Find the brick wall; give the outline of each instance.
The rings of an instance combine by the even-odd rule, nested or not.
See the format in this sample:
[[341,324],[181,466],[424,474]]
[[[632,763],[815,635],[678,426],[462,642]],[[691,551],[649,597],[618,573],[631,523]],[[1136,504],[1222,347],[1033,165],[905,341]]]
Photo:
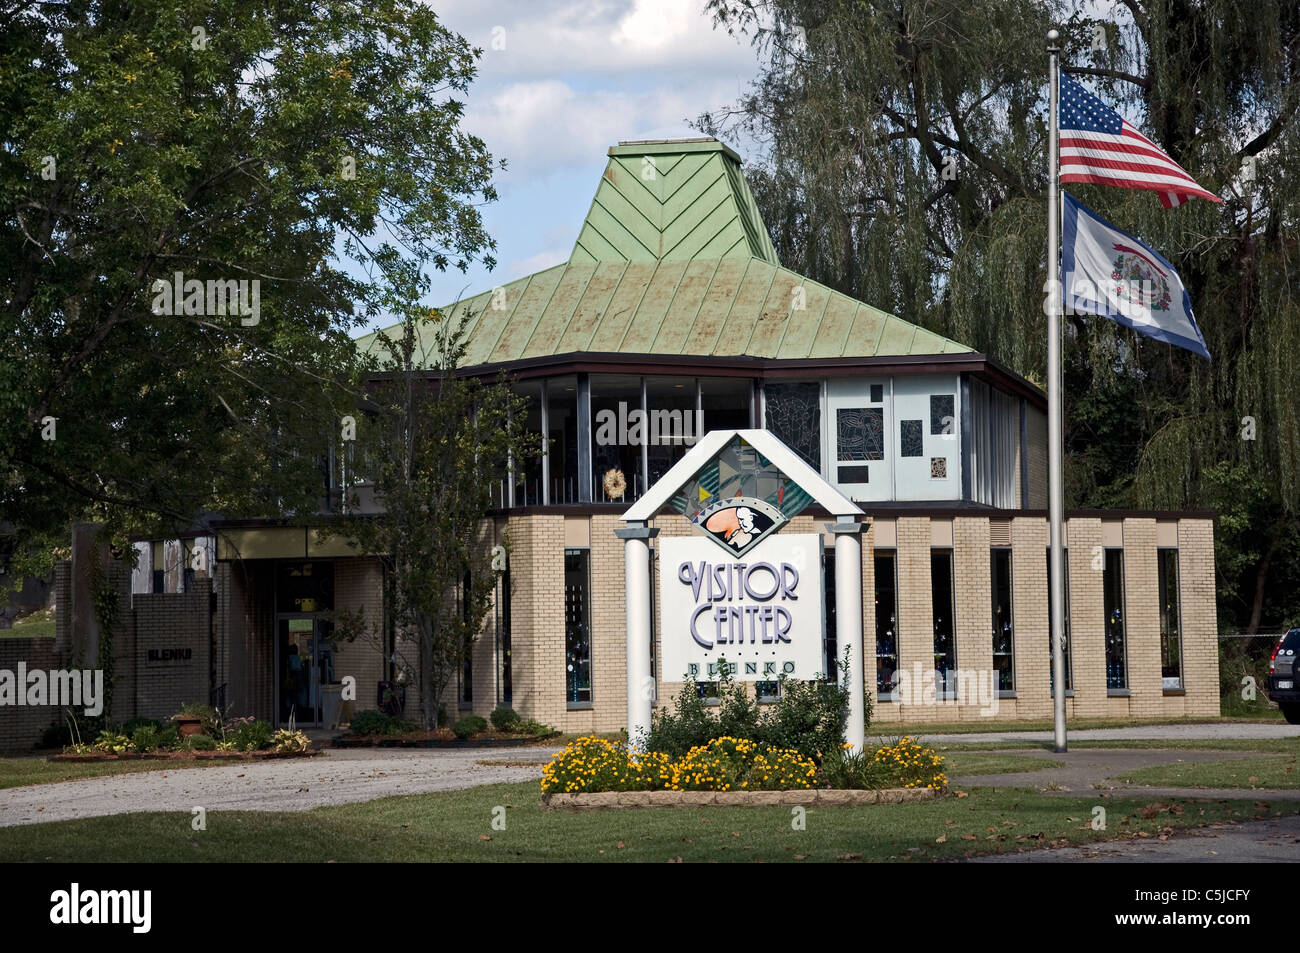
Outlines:
[[356,557],[334,560],[334,606],[336,611],[360,614],[362,631],[353,642],[336,642],[334,673],[339,680],[351,675],[356,681],[356,701],[344,702],[343,718],[347,718],[352,712],[377,708],[378,682],[385,678],[386,670],[382,565],[377,558]]
[[1181,619],[1183,642],[1183,681],[1186,694],[1182,700],[1188,715],[1217,715],[1219,711],[1219,679],[1213,535],[1213,522],[1207,519],[1183,519],[1178,524],[1179,570],[1182,608]]
[[[121,720],[131,717],[167,718],[188,703],[210,703],[211,642],[209,628],[212,580],[200,574],[191,591],[182,593],[136,594],[134,598],[135,637],[132,651],[118,660],[123,677],[131,670],[137,674],[129,696],[124,681],[119,679],[114,708]],[[124,704],[128,704],[132,714],[125,715]],[[134,665],[124,664],[129,658],[134,660]]]
[[[29,752],[39,741],[43,733],[50,725],[63,720],[63,710],[48,706],[9,706],[0,707],[0,753],[8,754]],[[70,667],[66,653],[58,647],[56,638],[0,638],[0,668],[16,674],[19,662],[25,662],[29,669],[56,670]],[[75,709],[72,713],[79,722],[82,718],[84,709]]]
[[1029,486],[1027,508],[1046,509],[1048,505],[1048,422],[1046,413],[1032,406],[1026,406],[1026,434],[1028,445],[1028,453],[1027,457]]

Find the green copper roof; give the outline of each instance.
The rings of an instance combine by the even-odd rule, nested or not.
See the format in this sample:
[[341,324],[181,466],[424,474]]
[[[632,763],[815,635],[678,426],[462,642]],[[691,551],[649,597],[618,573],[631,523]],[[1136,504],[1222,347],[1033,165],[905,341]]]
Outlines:
[[[574,352],[785,358],[888,356],[969,352],[971,348],[934,334],[781,267],[733,151],[712,139],[623,143],[609,150],[610,159],[569,261],[439,309],[454,322],[468,319],[468,349],[462,367]],[[425,367],[437,365],[434,321],[422,328]],[[374,334],[357,341],[363,351],[374,345]]]
[[715,139],[623,143],[609,150],[610,158],[570,258],[572,263],[741,258],[757,257],[775,265],[779,261],[743,175],[736,154]]

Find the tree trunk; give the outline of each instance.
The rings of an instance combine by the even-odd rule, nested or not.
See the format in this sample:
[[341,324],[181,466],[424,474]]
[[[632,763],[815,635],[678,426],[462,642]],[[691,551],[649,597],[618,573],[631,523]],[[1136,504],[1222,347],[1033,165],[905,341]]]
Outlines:
[[1261,620],[1262,610],[1270,564],[1273,556],[1279,545],[1279,541],[1274,539],[1257,567],[1249,624],[1246,629],[1246,633],[1252,635],[1257,634]]

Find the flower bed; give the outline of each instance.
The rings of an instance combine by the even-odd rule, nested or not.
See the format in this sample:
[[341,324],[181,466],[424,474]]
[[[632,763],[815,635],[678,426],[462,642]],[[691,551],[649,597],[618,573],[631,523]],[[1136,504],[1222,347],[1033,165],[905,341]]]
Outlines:
[[47,761],[81,763],[120,761],[194,761],[201,760],[224,761],[241,761],[268,760],[284,758],[313,757],[320,753],[316,748],[296,751],[223,751],[218,750],[204,751],[187,750],[143,753],[127,752],[119,754],[97,751],[88,751],[83,753],[67,752],[50,756]]
[[[942,771],[943,758],[931,749],[907,738],[853,755],[841,748],[820,763],[791,749],[767,747],[745,739],[721,737],[694,748],[678,760],[665,753],[629,751],[624,744],[586,735],[571,743],[544,767],[541,786],[544,799],[565,795],[671,792],[707,792],[724,795],[738,792],[909,791],[938,793],[946,787],[946,776]],[[601,806],[623,806],[615,798]]]
[[72,744],[50,760],[89,761],[145,759],[162,760],[192,760],[206,758],[226,758],[237,760],[255,757],[313,754],[310,738],[303,731],[287,729],[276,730],[268,723],[249,716],[227,720],[214,708],[190,704],[168,721],[180,724],[193,722],[200,731],[184,733],[175,725],[168,725],[146,718],[135,718],[118,728],[102,728],[92,742],[82,742],[78,730]]

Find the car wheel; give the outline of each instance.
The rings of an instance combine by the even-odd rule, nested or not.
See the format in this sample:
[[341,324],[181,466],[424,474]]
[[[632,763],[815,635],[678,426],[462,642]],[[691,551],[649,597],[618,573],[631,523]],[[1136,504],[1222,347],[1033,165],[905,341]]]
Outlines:
[[1290,724],[1296,725],[1300,723],[1300,704],[1287,704],[1279,706],[1286,721]]

